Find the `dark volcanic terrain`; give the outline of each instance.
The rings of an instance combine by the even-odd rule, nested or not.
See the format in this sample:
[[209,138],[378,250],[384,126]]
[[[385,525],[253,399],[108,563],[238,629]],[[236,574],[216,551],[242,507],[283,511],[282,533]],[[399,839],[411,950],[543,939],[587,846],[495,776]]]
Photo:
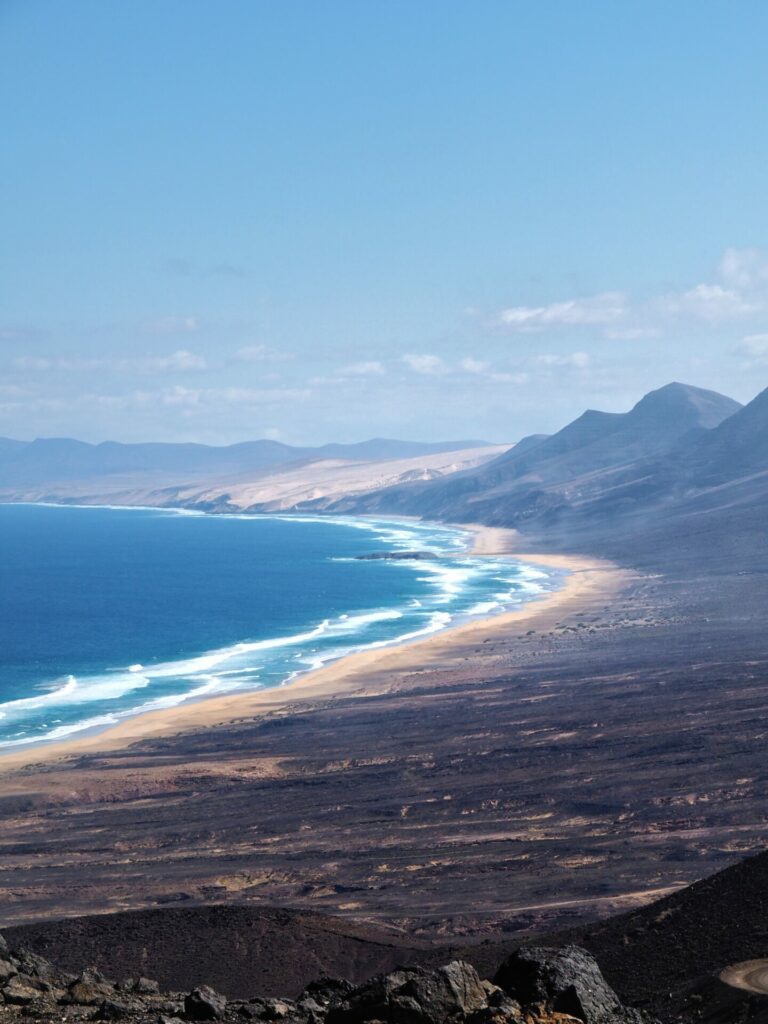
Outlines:
[[729,965],[768,957],[768,853],[761,853],[645,908],[576,931],[560,939],[577,942],[594,954],[607,978],[624,999],[645,1007],[667,1019],[741,1020],[754,1017],[768,1018],[768,996],[751,996],[720,981],[718,975]]
[[188,1021],[267,1022],[282,1021],[286,1024],[573,1024],[654,1024],[649,1014],[624,1005],[604,979],[596,962],[586,951],[575,946],[527,948],[515,951],[503,960],[490,978],[482,979],[470,962],[454,959],[430,967],[409,964],[366,978],[356,985],[344,978],[319,977],[302,987],[295,997],[270,997],[255,988],[256,977],[243,978],[248,994],[230,997],[200,982],[189,990],[162,989],[157,980],[144,974],[125,975],[126,963],[119,963],[120,974],[112,979],[91,966],[73,972],[0,936],[0,1020],[12,1024],[29,1018],[42,1022],[100,1020],[164,1024]]
[[[363,987],[373,972],[389,972],[406,963],[431,971],[448,962],[462,961],[503,985],[527,963],[542,963],[541,945],[564,951],[555,957],[546,953],[543,962],[564,964],[570,984],[583,985],[595,995],[602,985],[589,960],[573,949],[574,945],[589,951],[622,1003],[642,1008],[664,1022],[764,1022],[768,1017],[768,994],[754,995],[720,981],[724,969],[745,962],[768,964],[768,853],[762,853],[649,905],[599,923],[523,941],[522,952],[520,936],[472,945],[429,943],[367,925],[302,911],[268,910],[239,906],[171,908],[53,921],[7,929],[5,935],[12,948],[26,950],[19,970],[39,964],[42,956],[73,977],[67,982],[43,975],[52,985],[36,994],[43,1003],[50,1000],[50,988],[70,986],[85,964],[107,977],[156,978],[162,991],[185,992],[204,981],[232,1001],[265,998],[299,999],[288,1016],[307,1014],[302,1005],[315,978],[341,975]],[[102,992],[99,997],[130,1003],[136,997],[130,984],[123,982],[116,990]],[[570,1005],[567,1011],[586,1022],[585,1005]],[[3,985],[3,953],[0,948],[0,991]],[[530,1011],[514,1024],[531,1024]],[[237,1014],[255,1019],[255,1014],[238,1009]],[[144,982],[150,1001],[157,999]],[[440,1021],[449,1019],[445,1006]],[[268,1020],[272,1009],[263,1007]]]
[[78,913],[208,902],[302,907],[395,924],[419,935],[479,935],[559,927],[635,904],[710,873],[761,846],[768,834],[764,748],[768,727],[768,664],[764,642],[765,576],[716,574],[710,571],[690,580],[640,576],[609,606],[584,607],[544,629],[533,620],[523,631],[500,637],[493,629],[444,664],[383,681],[390,692],[319,700],[308,697],[263,716],[165,739],[147,740],[120,751],[5,774],[0,801],[0,882],[4,924]]

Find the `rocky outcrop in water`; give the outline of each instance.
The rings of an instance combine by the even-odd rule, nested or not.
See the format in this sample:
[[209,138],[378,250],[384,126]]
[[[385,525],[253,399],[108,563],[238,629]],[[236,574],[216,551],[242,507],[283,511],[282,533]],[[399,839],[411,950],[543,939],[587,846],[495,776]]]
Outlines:
[[182,1024],[186,1022],[281,1022],[291,1024],[521,1024],[653,1024],[641,1011],[625,1009],[603,978],[594,959],[582,949],[573,946],[560,950],[537,948],[520,950],[501,964],[494,981],[481,980],[473,966],[458,959],[438,968],[405,967],[377,976],[358,986],[341,979],[322,978],[308,985],[296,1000],[257,997],[247,1000],[229,1000],[204,984],[187,993],[160,992],[158,983],[145,977],[112,981],[91,968],[72,976],[40,956],[21,950],[11,951],[0,935],[0,1021],[33,1020],[46,1024],[65,1021],[124,1021],[128,1024]]

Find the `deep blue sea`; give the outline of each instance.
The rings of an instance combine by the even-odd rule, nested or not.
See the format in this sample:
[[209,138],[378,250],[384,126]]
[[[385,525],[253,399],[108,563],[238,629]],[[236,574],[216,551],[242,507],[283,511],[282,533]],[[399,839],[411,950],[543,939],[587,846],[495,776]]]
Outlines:
[[[173,510],[0,505],[0,747],[61,738],[86,729],[106,726],[136,712],[167,707],[206,695],[281,685],[307,670],[354,651],[401,642],[443,629],[460,620],[510,608],[556,583],[554,574],[507,559],[467,557],[468,536],[461,531],[438,526],[364,519],[205,515]],[[355,558],[373,552],[418,549],[438,554],[436,561],[368,561]]]

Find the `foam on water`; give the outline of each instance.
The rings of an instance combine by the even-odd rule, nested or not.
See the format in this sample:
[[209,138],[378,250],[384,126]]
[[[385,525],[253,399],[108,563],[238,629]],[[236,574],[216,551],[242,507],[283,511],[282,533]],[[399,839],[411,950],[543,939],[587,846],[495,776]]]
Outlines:
[[[257,531],[261,522],[271,519],[297,527],[320,523],[367,533],[380,550],[430,552],[435,559],[398,559],[367,562],[329,552],[328,561],[359,562],[355,572],[367,572],[365,566],[375,564],[391,583],[393,601],[377,608],[351,608],[331,618],[306,623],[298,630],[282,635],[263,635],[186,657],[152,662],[152,651],[136,651],[140,659],[95,674],[69,675],[41,690],[0,704],[0,747],[58,739],[86,730],[102,728],[132,714],[167,708],[215,694],[282,685],[301,674],[358,651],[383,648],[434,634],[458,622],[517,606],[553,584],[555,574],[505,558],[470,557],[466,554],[468,533],[437,525],[344,517],[283,516],[261,517],[233,514],[215,519],[248,520]],[[134,514],[171,515],[207,519],[202,512],[183,510],[131,510]],[[269,622],[260,621],[259,628],[268,633]]]

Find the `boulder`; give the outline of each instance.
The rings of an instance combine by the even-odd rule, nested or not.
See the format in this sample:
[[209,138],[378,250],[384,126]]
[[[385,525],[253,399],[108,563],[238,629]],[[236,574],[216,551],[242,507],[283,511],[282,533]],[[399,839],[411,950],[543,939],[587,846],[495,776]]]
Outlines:
[[185,997],[184,1006],[185,1017],[189,1020],[206,1021],[220,1019],[225,1015],[227,1001],[225,997],[207,986],[202,986],[195,989]]
[[121,1020],[130,1015],[130,1008],[124,1003],[112,1000],[104,1000],[101,1004],[93,1019],[104,1021],[112,1021]]
[[469,964],[459,961],[454,961],[445,966],[432,970],[417,967],[400,969],[386,975],[381,975],[351,992],[344,1001],[328,1010],[327,1024],[359,1024],[375,1020],[391,1024],[444,1024],[448,1021],[461,1021],[487,1006],[486,993],[474,968]]
[[53,965],[46,959],[34,953],[24,950],[19,950],[13,955],[12,960],[19,974],[26,975],[33,978],[42,979],[50,978],[55,972]]
[[353,984],[345,979],[322,977],[309,983],[298,998],[299,1003],[308,999],[313,999],[322,1006],[326,1007],[340,1002],[347,998],[354,989]]
[[21,1006],[27,1006],[42,997],[42,992],[27,979],[17,976],[12,978],[2,991],[3,998],[6,1004]]
[[154,995],[159,994],[159,983],[155,980],[147,978],[142,976],[133,982],[132,991],[140,995]]
[[75,1005],[97,1006],[114,995],[114,986],[97,971],[93,970],[86,970],[77,978],[69,984],[66,994],[61,1001],[66,1004]]
[[299,999],[296,1005],[297,1009],[302,1016],[311,1019],[319,1019],[325,1016],[326,1006],[310,996],[304,996]]
[[526,1007],[541,1006],[549,1012],[556,1012],[577,1018],[587,1024],[604,1024],[624,1016],[624,1009],[615,993],[606,982],[594,958],[586,951],[576,946],[568,946],[561,949],[538,947],[522,948],[506,959],[497,972],[494,981],[512,999]]
[[524,1016],[520,1004],[509,997],[503,989],[489,981],[483,979],[482,984],[488,1003],[487,1007],[474,1012],[471,1017],[471,1024],[503,1024],[503,1022],[510,1022],[510,1024],[523,1024]]
[[239,1014],[247,1019],[269,1021],[286,1021],[296,1017],[296,1004],[289,1000],[263,997],[250,1000],[239,1007]]
[[0,953],[0,987],[19,972],[11,961],[3,958]]

